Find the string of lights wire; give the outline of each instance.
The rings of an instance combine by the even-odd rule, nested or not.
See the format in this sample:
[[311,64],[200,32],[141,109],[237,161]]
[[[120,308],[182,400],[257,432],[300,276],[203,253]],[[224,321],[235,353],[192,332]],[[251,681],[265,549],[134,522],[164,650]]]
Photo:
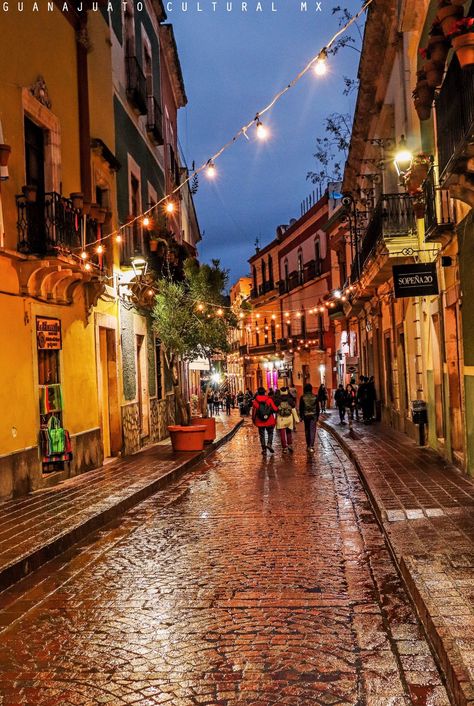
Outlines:
[[140,219],[146,227],[150,223],[149,216],[162,204],[166,213],[173,214],[176,208],[173,198],[181,189],[197,175],[205,171],[207,176],[211,179],[217,175],[215,164],[219,157],[234,144],[242,136],[249,140],[247,133],[251,127],[255,125],[257,137],[263,140],[268,137],[268,130],[261,121],[261,116],[271,110],[280,99],[304,77],[309,70],[313,68],[316,75],[321,76],[325,74],[327,69],[328,52],[340,36],[346,32],[363,14],[374,0],[366,0],[361,9],[336,32],[327,43],[286,86],[277,93],[267,105],[256,112],[255,117],[239,129],[236,134],[199,167],[191,171],[184,180],[169,193],[145,210],[111,232],[89,243],[85,243],[75,250],[82,252],[78,258],[84,262],[84,266],[89,270],[96,266],[92,263],[85,263],[89,256],[87,249],[96,246],[95,252],[100,255],[104,252],[104,242],[112,238],[119,244],[122,239],[122,232]]

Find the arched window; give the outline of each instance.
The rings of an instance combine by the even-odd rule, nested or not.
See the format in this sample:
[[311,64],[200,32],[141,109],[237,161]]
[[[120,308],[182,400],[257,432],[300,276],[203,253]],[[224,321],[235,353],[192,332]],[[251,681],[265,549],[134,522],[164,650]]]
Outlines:
[[266,264],[264,260],[262,258],[261,265],[261,269],[262,281],[263,289],[265,289],[266,279]]
[[301,322],[301,333],[304,338],[306,335],[306,317],[305,313],[303,313],[300,320]]
[[272,318],[270,327],[271,331],[271,342],[274,343],[276,339],[276,327],[275,322]]
[[289,320],[288,319],[287,326],[287,338],[290,339],[291,339],[292,335],[291,321]]
[[285,290],[289,292],[289,268],[288,259],[285,259],[284,266],[284,270]]
[[315,274],[316,276],[320,276],[322,267],[321,266],[321,259],[320,242],[318,238],[316,241],[315,239]]
[[255,291],[256,294],[257,292],[257,273],[256,268],[254,265],[252,269],[253,279],[253,287]]

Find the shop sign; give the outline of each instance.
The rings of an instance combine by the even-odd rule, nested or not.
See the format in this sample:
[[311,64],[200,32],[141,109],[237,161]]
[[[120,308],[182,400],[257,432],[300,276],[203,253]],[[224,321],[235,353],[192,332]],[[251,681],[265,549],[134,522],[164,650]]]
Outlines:
[[418,264],[393,266],[393,270],[395,297],[398,298],[435,295],[438,294],[438,284],[435,263],[422,263]]
[[36,317],[36,326],[37,346],[38,350],[61,350],[62,346],[61,324],[61,320],[59,319],[47,317]]

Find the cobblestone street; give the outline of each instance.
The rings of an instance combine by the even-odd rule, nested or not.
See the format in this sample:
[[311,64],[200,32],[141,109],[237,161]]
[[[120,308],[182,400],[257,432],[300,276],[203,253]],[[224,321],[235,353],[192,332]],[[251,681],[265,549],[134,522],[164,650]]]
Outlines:
[[450,702],[354,467],[333,438],[321,429],[314,457],[307,458],[302,429],[297,432],[294,456],[283,456],[277,442],[275,455],[262,459],[255,430],[247,423],[230,442],[185,475],[102,530],[87,538],[0,595],[0,705],[124,704],[190,706],[349,704],[355,706],[445,706]]

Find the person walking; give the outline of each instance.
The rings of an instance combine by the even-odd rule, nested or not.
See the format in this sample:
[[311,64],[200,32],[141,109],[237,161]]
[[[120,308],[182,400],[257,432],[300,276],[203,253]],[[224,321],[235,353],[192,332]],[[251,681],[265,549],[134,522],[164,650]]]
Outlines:
[[252,405],[252,421],[258,430],[262,452],[265,456],[267,450],[273,454],[274,450],[272,445],[273,439],[274,429],[276,422],[276,416],[277,408],[272,399],[266,393],[264,387],[259,387]]
[[289,391],[287,387],[282,387],[275,395],[274,400],[278,410],[277,415],[276,426],[279,431],[283,453],[293,453],[292,434],[295,426],[293,412],[296,403]]
[[213,395],[212,391],[209,391],[207,395],[207,400],[208,414],[211,418],[213,415],[214,410],[213,405]]
[[375,384],[375,379],[372,375],[367,382],[367,407],[368,405],[367,413],[368,417],[371,423],[375,419],[376,415],[375,406],[377,399]]
[[327,402],[328,398],[328,394],[326,386],[322,383],[319,388],[318,391],[317,395],[320,406],[321,413],[325,413],[326,411]]
[[300,398],[299,409],[300,418],[304,421],[305,435],[307,447],[307,451],[310,453],[314,453],[314,445],[316,434],[316,429],[320,411],[320,407],[318,397],[313,393],[313,389],[311,383],[306,383],[303,389],[303,396]]
[[359,383],[357,389],[356,397],[357,401],[357,419],[359,419],[359,410],[363,414],[362,396],[365,396],[365,378],[362,374],[359,378]]
[[214,414],[217,415],[219,414],[219,404],[220,406],[219,396],[217,392],[215,392],[213,396],[213,400]]
[[346,407],[347,405],[349,419],[352,421],[354,420],[354,411],[355,413],[357,399],[356,398],[356,391],[351,383],[348,383],[346,387]]
[[232,396],[230,392],[227,392],[226,397],[225,395],[225,400],[226,414],[229,415],[231,414],[232,398]]
[[346,396],[346,392],[342,384],[339,384],[338,388],[335,393],[334,397],[336,406],[338,408],[340,419],[340,424],[345,424],[344,418],[345,418],[346,407],[346,403],[347,399]]

